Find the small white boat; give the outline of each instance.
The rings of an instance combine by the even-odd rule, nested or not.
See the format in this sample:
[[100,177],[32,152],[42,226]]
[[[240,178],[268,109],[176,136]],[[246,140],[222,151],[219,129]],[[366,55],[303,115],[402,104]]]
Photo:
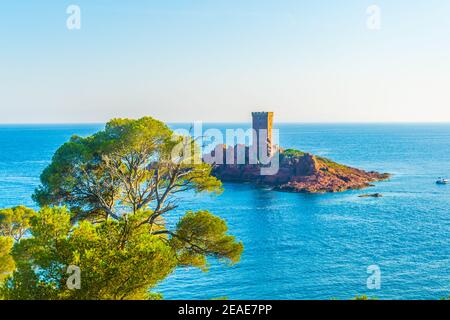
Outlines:
[[436,184],[444,185],[449,184],[449,180],[444,178],[439,178],[436,182]]

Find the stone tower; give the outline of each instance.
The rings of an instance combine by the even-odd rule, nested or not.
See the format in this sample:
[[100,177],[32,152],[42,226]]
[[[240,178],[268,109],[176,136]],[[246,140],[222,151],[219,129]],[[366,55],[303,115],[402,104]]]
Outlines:
[[[259,149],[261,147],[267,151],[267,156],[272,156],[273,150],[272,130],[273,126],[273,112],[252,112],[252,126],[256,134],[256,138],[254,135],[253,143],[256,142],[258,154],[258,159],[260,154]],[[260,141],[261,138],[264,141]]]

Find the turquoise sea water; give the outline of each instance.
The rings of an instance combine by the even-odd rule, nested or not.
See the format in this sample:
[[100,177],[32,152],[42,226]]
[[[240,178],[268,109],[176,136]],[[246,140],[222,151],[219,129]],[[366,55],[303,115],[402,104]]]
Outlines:
[[[231,268],[212,260],[210,271],[205,273],[195,269],[179,269],[157,288],[168,299],[207,299],[226,296],[231,299],[346,299],[361,293],[382,299],[436,299],[450,295],[450,186],[437,186],[434,181],[441,176],[450,177],[450,124],[284,124],[277,126],[280,130],[280,144],[325,156],[346,164],[365,169],[393,173],[393,178],[365,191],[351,191],[339,194],[323,194],[309,195],[274,192],[247,184],[224,184],[225,192],[219,196],[185,194],[182,207],[169,222],[174,223],[183,210],[208,209],[226,220],[232,233],[244,242],[245,250],[240,263]],[[103,125],[0,125],[0,208],[22,204],[34,206],[30,196],[39,182],[39,174],[49,162],[54,151],[73,134],[88,135],[100,129]],[[366,286],[368,265],[378,265],[381,269],[381,290],[368,290]],[[383,193],[383,198],[359,198],[360,193]],[[204,126],[224,128],[246,127],[246,125],[222,125]]]

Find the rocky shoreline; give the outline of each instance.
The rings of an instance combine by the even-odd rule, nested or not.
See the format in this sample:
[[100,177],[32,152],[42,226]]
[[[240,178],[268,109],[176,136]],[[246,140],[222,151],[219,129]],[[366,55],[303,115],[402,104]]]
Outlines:
[[261,165],[253,164],[213,164],[213,169],[212,174],[224,182],[236,182],[241,183],[248,182],[271,187],[275,190],[280,191],[302,193],[315,193],[342,192],[347,190],[360,189],[371,187],[373,182],[389,179],[390,175],[386,173],[370,172],[342,165],[325,158],[306,153],[296,150],[280,150],[279,170],[276,174],[267,176],[261,175]]

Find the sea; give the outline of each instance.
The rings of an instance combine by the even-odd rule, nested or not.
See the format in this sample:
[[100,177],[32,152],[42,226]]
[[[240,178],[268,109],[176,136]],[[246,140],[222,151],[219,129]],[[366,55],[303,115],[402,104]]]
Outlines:
[[[450,124],[295,124],[277,124],[280,146],[310,152],[350,166],[392,174],[391,178],[368,189],[329,194],[301,194],[277,192],[250,184],[224,184],[224,193],[217,195],[188,193],[180,197],[180,208],[167,219],[172,226],[186,210],[208,210],[226,220],[230,233],[243,243],[245,248],[240,262],[234,266],[210,258],[208,273],[192,268],[179,268],[153,290],[161,293],[165,299],[348,299],[363,295],[378,299],[438,299],[450,296],[450,185],[436,185],[438,177],[450,177]],[[55,150],[73,135],[87,136],[103,128],[104,124],[63,124],[59,125],[0,125],[0,208],[22,205],[37,208],[31,197],[39,182],[40,173],[49,163]],[[204,124],[204,129],[212,128],[225,129],[248,128],[250,124]],[[360,198],[359,194],[381,193],[383,198]],[[187,128],[186,124],[171,124],[172,128]]]

